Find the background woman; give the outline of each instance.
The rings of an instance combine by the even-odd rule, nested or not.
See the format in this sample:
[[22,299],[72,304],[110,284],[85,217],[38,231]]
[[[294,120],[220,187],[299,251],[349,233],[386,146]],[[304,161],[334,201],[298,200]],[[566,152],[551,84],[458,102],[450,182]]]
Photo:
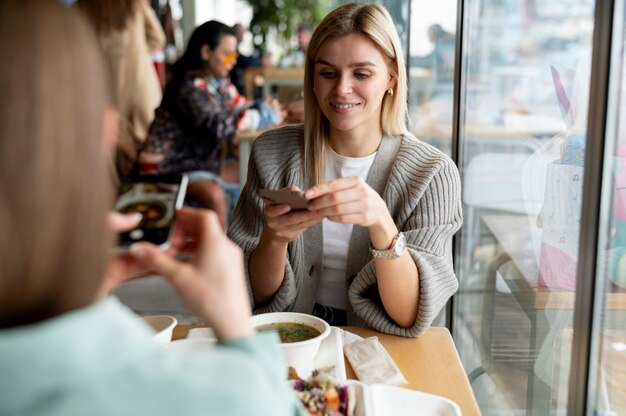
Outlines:
[[[179,212],[174,247],[190,254],[194,260],[184,265],[147,243],[136,247],[131,257],[117,257],[112,255],[112,234],[107,225],[107,212],[113,201],[106,167],[115,139],[116,119],[107,108],[109,91],[105,82],[105,66],[94,35],[76,12],[52,0],[5,0],[0,3],[0,53],[4,60],[0,70],[0,89],[9,105],[0,107],[0,271],[0,415],[198,415],[305,414],[285,380],[286,373],[275,336],[254,333],[249,320],[241,251],[225,237],[213,212],[185,210]],[[152,340],[153,331],[117,300],[105,296],[111,285],[123,280],[137,269],[153,270],[167,277],[191,310],[204,318],[215,330],[220,342],[213,348],[183,355],[172,353]],[[137,220],[131,218],[125,228],[136,225]]]
[[[305,67],[305,125],[290,126],[268,132],[254,142],[248,178],[228,233],[244,250],[255,312],[290,310],[316,314],[334,324],[367,324],[380,331],[405,336],[417,336],[425,330],[458,286],[451,259],[451,239],[462,223],[459,174],[452,161],[436,149],[418,140],[407,131],[406,74],[398,36],[388,12],[379,5],[347,4],[331,12],[316,29],[309,44]],[[257,195],[259,188],[279,189],[285,187],[306,189],[306,197],[311,200],[308,210],[292,211],[287,205],[265,205]]]
[[131,173],[138,154],[146,138],[149,126],[154,117],[154,111],[158,106],[162,97],[161,86],[156,72],[149,55],[151,50],[163,48],[165,44],[165,34],[155,13],[146,0],[78,0],[77,5],[85,14],[95,29],[106,58],[111,68],[115,94],[115,104],[121,116],[120,136],[115,164],[120,179]]
[[196,28],[190,38],[186,51],[174,66],[172,78],[167,83],[161,104],[157,110],[145,146],[140,155],[140,169],[142,173],[186,173],[189,177],[188,198],[216,212],[224,226],[228,217],[223,188],[229,193],[230,200],[235,203],[239,195],[239,185],[226,186],[219,177],[222,151],[228,140],[232,140],[238,128],[253,127],[251,117],[243,108],[247,100],[239,94],[227,76],[237,60],[237,39],[234,29],[218,21],[209,21]]

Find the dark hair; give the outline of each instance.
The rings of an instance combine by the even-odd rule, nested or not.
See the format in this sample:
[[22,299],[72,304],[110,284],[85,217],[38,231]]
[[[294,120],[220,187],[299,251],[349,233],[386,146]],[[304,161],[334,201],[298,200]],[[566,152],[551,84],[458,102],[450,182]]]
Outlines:
[[202,24],[195,29],[191,35],[186,49],[184,53],[174,65],[173,71],[174,76],[180,80],[189,70],[205,70],[205,64],[201,57],[201,49],[203,45],[208,45],[210,50],[214,50],[219,44],[224,34],[232,35],[236,37],[236,33],[233,28],[215,20],[211,20]]

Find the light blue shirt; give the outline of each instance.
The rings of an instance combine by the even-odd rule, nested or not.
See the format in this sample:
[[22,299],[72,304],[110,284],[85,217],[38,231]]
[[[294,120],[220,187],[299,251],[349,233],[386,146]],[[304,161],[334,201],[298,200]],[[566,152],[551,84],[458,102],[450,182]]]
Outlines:
[[0,415],[57,415],[61,416],[88,415],[142,416],[175,415],[307,415],[286,382],[286,368],[279,350],[276,334],[262,334],[227,342],[206,350],[183,354],[169,350],[151,339],[153,331],[113,296],[91,306],[39,323],[22,327],[0,330]]

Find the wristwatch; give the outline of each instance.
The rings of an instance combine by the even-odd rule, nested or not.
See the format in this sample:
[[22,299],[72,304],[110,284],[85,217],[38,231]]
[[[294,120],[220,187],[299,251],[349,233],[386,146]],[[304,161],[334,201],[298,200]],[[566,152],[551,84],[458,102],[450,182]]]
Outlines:
[[398,258],[402,256],[406,248],[406,236],[401,232],[395,236],[389,249],[385,250],[377,250],[371,247],[371,252],[374,257],[386,259],[394,259]]

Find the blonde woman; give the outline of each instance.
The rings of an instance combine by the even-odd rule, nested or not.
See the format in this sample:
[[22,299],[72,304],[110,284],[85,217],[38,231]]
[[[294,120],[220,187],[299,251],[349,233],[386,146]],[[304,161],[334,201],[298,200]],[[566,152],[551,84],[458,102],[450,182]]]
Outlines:
[[[381,5],[347,4],[331,12],[315,30],[307,50],[304,85],[305,123],[268,132],[254,141],[249,174],[228,233],[245,251],[251,299],[255,313],[288,310],[315,314],[336,325],[368,325],[383,332],[410,337],[418,336],[426,329],[458,286],[452,265],[451,239],[462,223],[459,174],[453,162],[441,152],[417,139],[407,131],[407,78],[399,40],[389,13]],[[288,205],[266,205],[256,194],[260,188],[278,189],[287,187],[303,189],[310,202],[307,210],[292,211]]]
[[[180,210],[173,252],[165,253],[146,243],[135,247],[131,256],[119,257],[112,255],[113,234],[108,228],[107,216],[113,199],[106,167],[115,140],[116,120],[111,109],[104,64],[94,34],[75,11],[51,0],[3,0],[0,4],[0,54],[4,59],[0,71],[0,89],[8,105],[0,106],[0,306],[0,414],[5,415],[252,415],[306,415],[288,385],[277,336],[254,334],[251,324],[240,249],[225,237],[215,214],[200,210]],[[107,292],[110,286],[127,278],[138,268],[164,274],[193,312],[202,316],[215,330],[220,342],[213,348],[182,355],[169,351],[153,341],[153,331]],[[117,230],[137,224],[134,218],[112,218]],[[171,254],[184,249],[193,259],[182,265]]]
[[120,120],[121,126],[116,161],[117,174],[122,177],[130,174],[139,152],[147,136],[149,126],[154,118],[154,112],[162,98],[161,86],[150,56],[150,51],[165,47],[165,34],[156,14],[146,0],[77,0],[77,6],[87,17],[96,31],[99,41],[112,72],[116,107],[122,116]]

